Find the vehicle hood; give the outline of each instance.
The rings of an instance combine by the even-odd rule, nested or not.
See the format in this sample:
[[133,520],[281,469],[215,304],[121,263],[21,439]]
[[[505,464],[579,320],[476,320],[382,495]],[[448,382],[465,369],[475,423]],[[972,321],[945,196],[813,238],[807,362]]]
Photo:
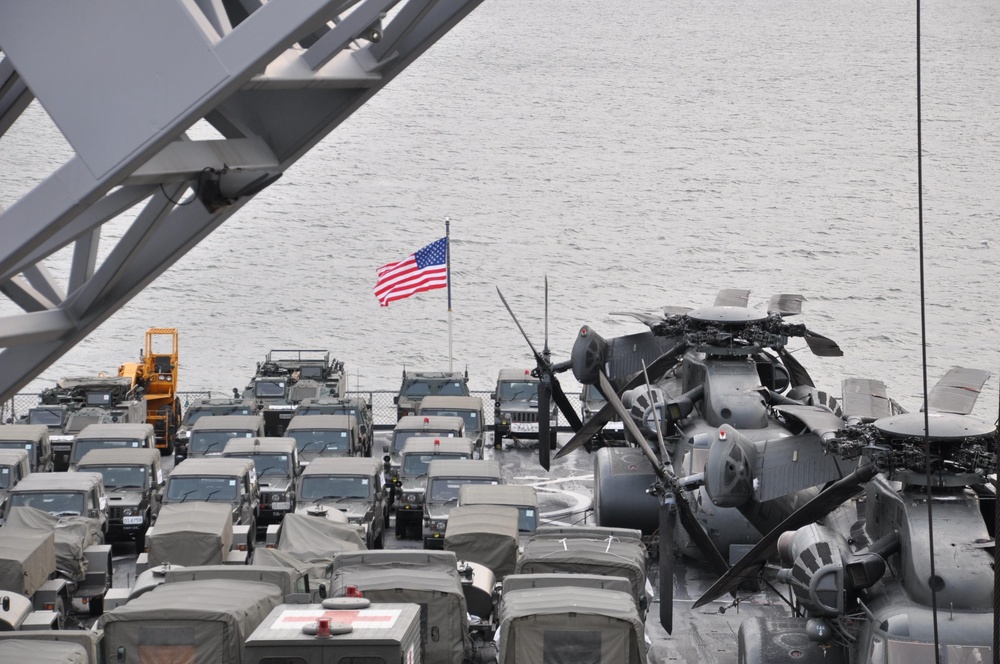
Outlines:
[[298,503],[295,512],[297,514],[309,514],[309,510],[318,507],[331,511],[337,510],[341,512],[349,519],[363,519],[371,507],[371,503],[366,501],[346,501],[338,503],[336,500],[326,500],[326,501]]
[[452,503],[447,505],[437,504],[424,504],[425,515],[429,517],[432,520],[447,519],[451,508],[455,506],[456,503]]
[[115,492],[108,492],[107,496],[109,507],[116,507],[135,506],[140,504],[143,500],[143,492],[136,490],[124,490]]
[[289,490],[291,485],[291,480],[286,477],[282,477],[269,475],[262,477],[258,477],[258,481],[261,492],[285,492]]

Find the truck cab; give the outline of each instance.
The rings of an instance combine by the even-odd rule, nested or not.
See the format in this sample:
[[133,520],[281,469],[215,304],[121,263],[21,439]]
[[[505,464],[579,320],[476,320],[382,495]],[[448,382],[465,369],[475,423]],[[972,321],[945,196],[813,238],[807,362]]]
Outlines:
[[404,369],[400,389],[394,400],[397,407],[397,420],[401,419],[406,416],[412,416],[418,414],[422,398],[432,395],[451,396],[470,396],[468,385],[468,373],[454,372],[408,372]]
[[197,421],[204,417],[228,415],[240,415],[249,416],[258,414],[257,404],[240,399],[222,398],[197,399],[188,406],[178,428],[175,439],[175,445],[186,447],[190,436],[191,429]]
[[428,470],[431,462],[440,459],[470,460],[474,458],[475,449],[474,442],[468,438],[413,437],[407,441],[402,451],[398,474],[394,476],[395,489],[400,498],[396,508],[395,534],[397,539],[403,539],[411,528],[422,528],[424,495]]
[[7,499],[8,492],[12,489],[23,479],[30,474],[29,453],[22,449],[0,450],[0,514]]
[[348,415],[301,415],[292,419],[285,431],[285,436],[294,440],[298,449],[300,465],[306,466],[315,458],[332,456],[343,457],[362,456],[364,451],[361,444],[359,427],[355,417]]
[[419,410],[419,415],[450,416],[461,417],[465,423],[465,435],[473,441],[475,446],[476,458],[482,458],[485,432],[485,423],[483,402],[480,397],[470,396],[451,396],[434,395],[423,398]]
[[74,470],[83,456],[92,450],[101,449],[154,449],[156,441],[154,427],[150,424],[128,423],[89,424],[77,435],[72,445],[69,464],[69,469]]
[[215,456],[221,456],[226,444],[233,438],[251,438],[264,436],[264,417],[259,415],[223,415],[199,419],[192,427],[190,437],[185,445],[177,447],[176,454],[178,461],[188,458]]
[[54,472],[32,474],[21,480],[9,493],[3,514],[5,521],[14,507],[32,507],[57,517],[76,516],[93,520],[96,529],[102,542],[108,529],[108,503],[101,474],[89,472]]
[[145,534],[160,508],[164,479],[159,451],[151,447],[137,448],[116,448],[94,449],[87,452],[76,465],[76,471],[101,474],[108,499],[108,526],[106,542],[135,542],[137,552],[143,551]]
[[38,424],[13,424],[0,427],[0,451],[24,450],[28,453],[31,472],[47,472],[52,470],[53,462],[51,444],[49,440],[49,430],[47,426]]
[[259,488],[254,463],[251,459],[225,458],[220,457],[188,459],[177,465],[168,475],[162,501],[163,505],[199,501],[204,502],[227,503],[231,505],[233,525],[249,526],[249,532],[254,534],[259,507]]
[[293,439],[282,437],[256,437],[252,438],[234,438],[227,443],[221,455],[225,458],[241,458],[253,461],[260,491],[260,506],[257,525],[263,527],[281,522],[285,514],[295,511],[298,478],[301,471],[298,459],[298,451]]
[[499,462],[491,460],[434,460],[429,464],[423,506],[423,532],[424,548],[442,549],[450,510],[458,504],[460,488],[468,484],[503,484]]
[[[504,369],[499,372],[496,387],[492,394],[494,401],[494,447],[500,450],[504,437],[516,439],[538,437],[538,391],[539,379],[531,375],[530,370]],[[554,427],[557,423],[557,405],[553,399],[549,421]]]
[[306,467],[300,479],[296,512],[324,518],[331,510],[343,513],[349,523],[362,526],[365,532],[365,544],[370,549],[383,549],[388,519],[388,493],[383,481],[381,464],[375,459],[362,457],[358,458],[318,458]]
[[358,396],[353,397],[306,399],[302,401],[296,406],[293,417],[304,415],[349,415],[357,418],[361,445],[364,451],[364,456],[371,456],[374,437],[374,422],[371,403]]
[[466,438],[465,423],[461,417],[453,416],[440,416],[415,415],[404,417],[398,421],[393,430],[390,444],[383,447],[383,459],[386,464],[386,478],[389,482],[393,476],[397,475],[402,450],[409,439],[417,437],[446,438]]

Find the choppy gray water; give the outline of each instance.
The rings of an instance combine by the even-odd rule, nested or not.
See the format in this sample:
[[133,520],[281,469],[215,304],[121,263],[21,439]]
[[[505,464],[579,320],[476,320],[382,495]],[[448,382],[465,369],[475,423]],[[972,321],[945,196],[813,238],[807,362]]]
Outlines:
[[[733,0],[599,2],[595,0],[488,0],[266,191],[31,385],[46,386],[61,375],[109,370],[137,356],[147,326],[179,326],[183,388],[223,391],[243,385],[269,348],[326,348],[348,365],[353,388],[395,389],[402,367],[435,370],[448,368],[446,292],[437,290],[380,309],[372,293],[376,268],[444,235],[444,216],[451,217],[455,367],[468,367],[473,387],[486,390],[501,366],[530,366],[530,354],[495,293],[499,284],[537,345],[543,341],[543,276],[550,282],[550,343],[557,358],[566,357],[582,322],[608,337],[640,330],[638,322],[608,314],[616,308],[655,312],[664,304],[706,306],[720,287],[748,288],[758,309],[776,292],[799,292],[808,298],[802,322],[840,342],[845,358],[802,358],[818,382],[837,391],[842,376],[877,377],[910,410],[919,407],[920,363],[914,8],[912,2]],[[923,3],[924,162],[928,356],[931,383],[951,365],[978,366],[994,372],[976,413],[993,419],[1000,371],[997,232],[1000,206],[1000,4],[990,0]],[[35,121],[53,146],[11,135],[0,141],[0,205],[8,205],[63,158],[66,149],[38,112],[15,130]]]

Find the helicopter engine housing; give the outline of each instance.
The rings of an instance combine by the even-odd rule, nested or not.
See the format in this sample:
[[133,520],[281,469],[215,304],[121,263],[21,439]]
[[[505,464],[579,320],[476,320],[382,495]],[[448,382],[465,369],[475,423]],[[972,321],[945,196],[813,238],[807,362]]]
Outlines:
[[832,529],[816,524],[810,524],[797,530],[784,533],[778,540],[778,551],[785,568],[779,578],[783,578],[788,581],[796,598],[811,615],[831,617],[840,615],[844,612],[846,594],[845,577],[845,564],[852,554],[844,535]]
[[731,426],[724,425],[718,429],[716,439],[710,445],[704,471],[705,487],[714,504],[719,507],[739,507],[750,501],[754,494],[753,471],[756,463],[757,451],[752,442]]

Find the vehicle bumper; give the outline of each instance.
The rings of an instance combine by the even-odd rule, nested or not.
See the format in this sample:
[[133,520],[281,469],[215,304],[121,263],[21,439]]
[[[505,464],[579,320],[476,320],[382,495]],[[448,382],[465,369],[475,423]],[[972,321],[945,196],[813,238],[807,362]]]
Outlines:
[[295,511],[294,505],[287,509],[282,509],[278,510],[262,507],[259,510],[257,525],[259,527],[265,527],[271,524],[280,524],[285,515]]

